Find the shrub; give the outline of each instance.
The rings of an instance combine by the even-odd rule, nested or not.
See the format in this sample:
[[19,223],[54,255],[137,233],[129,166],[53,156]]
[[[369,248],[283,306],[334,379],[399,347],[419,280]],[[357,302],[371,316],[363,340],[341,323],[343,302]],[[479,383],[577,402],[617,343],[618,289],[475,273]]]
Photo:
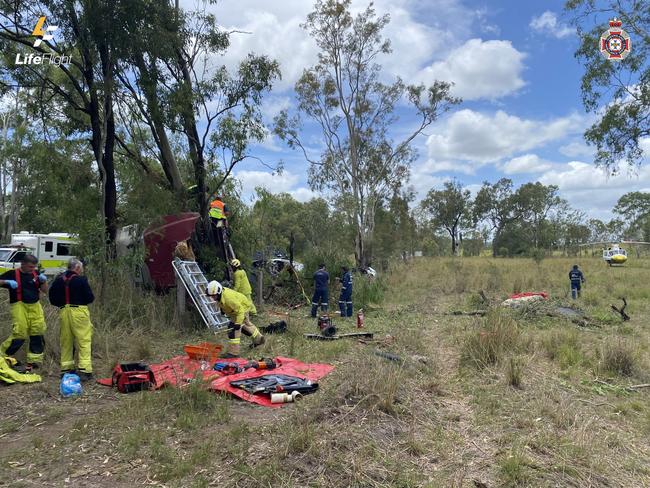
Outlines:
[[507,383],[511,386],[515,388],[521,388],[522,380],[523,361],[520,358],[512,356],[509,360],[506,370],[506,377]]
[[520,332],[514,320],[503,311],[496,309],[487,314],[485,326],[469,334],[462,345],[461,361],[480,369],[496,364],[502,359],[505,353],[514,350],[519,343]]
[[624,376],[631,376],[634,372],[636,368],[637,356],[635,351],[631,345],[619,339],[617,342],[612,344],[608,343],[602,346],[600,352],[601,360],[600,365],[602,370],[607,372]]
[[367,275],[355,274],[353,278],[353,301],[355,309],[367,308],[368,304],[380,304],[383,300],[385,286],[383,277],[373,278]]

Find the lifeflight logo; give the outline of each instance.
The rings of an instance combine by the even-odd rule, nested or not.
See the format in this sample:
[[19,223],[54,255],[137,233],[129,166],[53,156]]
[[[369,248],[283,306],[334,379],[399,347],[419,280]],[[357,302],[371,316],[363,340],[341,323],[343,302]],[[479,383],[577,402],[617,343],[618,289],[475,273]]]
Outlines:
[[[59,66],[71,63],[71,56],[61,55],[51,52],[49,53],[34,53],[26,54],[16,53],[15,65],[37,65],[46,64]],[[36,37],[34,44],[35,48],[39,47],[45,41],[50,41],[54,37],[52,33],[59,28],[55,25],[47,26],[47,28],[43,28],[46,21],[46,16],[41,16],[37,22],[31,35]]]
[[39,47],[43,41],[48,41],[53,39],[53,35],[49,33],[58,30],[58,26],[48,26],[44,32],[43,27],[46,20],[46,16],[41,16],[38,21],[32,33],[32,36],[36,36],[37,38],[34,43],[34,47]]

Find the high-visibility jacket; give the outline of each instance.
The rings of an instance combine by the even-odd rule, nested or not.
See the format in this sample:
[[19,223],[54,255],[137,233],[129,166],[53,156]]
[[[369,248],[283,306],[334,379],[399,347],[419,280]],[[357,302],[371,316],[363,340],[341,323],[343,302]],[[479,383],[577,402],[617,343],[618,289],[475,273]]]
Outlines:
[[229,288],[224,287],[222,293],[220,301],[220,307],[225,314],[236,324],[242,324],[247,313],[251,310],[251,306],[247,297],[236,291]]
[[234,290],[244,295],[248,299],[250,307],[250,313],[256,315],[257,311],[255,305],[252,300],[252,289],[246,273],[244,269],[239,269],[234,272]]
[[226,219],[225,210],[225,204],[220,200],[213,200],[210,204],[209,216],[214,219]]
[[252,293],[252,289],[245,270],[239,269],[234,272],[234,290],[246,296],[250,296]]

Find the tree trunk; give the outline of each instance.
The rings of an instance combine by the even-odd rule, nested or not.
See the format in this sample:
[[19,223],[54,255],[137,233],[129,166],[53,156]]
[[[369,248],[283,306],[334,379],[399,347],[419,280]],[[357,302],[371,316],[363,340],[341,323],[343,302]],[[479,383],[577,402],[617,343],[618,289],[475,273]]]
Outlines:
[[106,133],[103,157],[103,168],[106,173],[104,194],[105,196],[104,205],[105,225],[108,242],[107,243],[107,256],[110,260],[115,258],[115,250],[114,246],[117,230],[117,195],[114,162],[114,155],[115,133],[114,115],[111,108],[112,102],[112,95],[109,94],[106,98],[105,106],[109,111],[107,116]]
[[113,107],[113,99],[114,81],[113,64],[108,46],[104,43],[99,49],[102,67],[104,97],[103,110],[104,120],[103,127],[104,131],[103,136],[102,166],[103,173],[103,213],[106,235],[106,255],[108,260],[114,259],[115,255],[114,245],[117,231],[117,197],[114,162],[115,126]]
[[155,85],[156,81],[150,78],[142,53],[136,59],[138,70],[142,79],[141,84],[143,92],[147,102],[148,114],[143,114],[151,123],[152,132],[160,153],[160,161],[165,175],[173,192],[180,196],[184,191],[182,181],[175,157],[168,138],[162,118],[162,112],[159,99],[156,92]]
[[[197,203],[200,214],[202,233],[199,237],[200,241],[205,242],[209,240],[211,231],[208,213],[208,207],[206,183],[206,174],[203,150],[198,132],[195,115],[192,104],[188,104],[185,108],[181,116],[184,129],[188,142],[190,156],[194,170],[195,183],[197,187]],[[192,79],[189,67],[182,51],[178,48],[177,53],[177,59],[181,69],[183,81],[191,94],[192,88]]]

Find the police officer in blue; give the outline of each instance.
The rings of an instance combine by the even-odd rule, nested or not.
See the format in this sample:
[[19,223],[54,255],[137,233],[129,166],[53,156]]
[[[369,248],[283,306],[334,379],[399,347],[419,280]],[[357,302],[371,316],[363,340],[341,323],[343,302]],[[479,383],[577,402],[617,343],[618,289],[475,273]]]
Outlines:
[[323,312],[327,312],[329,295],[328,291],[329,279],[329,275],[325,268],[325,264],[320,264],[318,270],[313,275],[315,287],[315,291],[312,300],[311,317],[315,318],[316,316],[318,306],[320,305]]
[[571,284],[571,291],[573,300],[580,297],[581,285],[583,283],[585,283],[585,279],[583,273],[578,269],[578,265],[574,265],[572,269],[569,273],[569,277]]
[[352,301],[352,276],[350,272],[348,267],[342,266],[343,275],[341,279],[341,291],[339,299],[339,305],[340,313],[341,317],[352,317],[353,304]]

